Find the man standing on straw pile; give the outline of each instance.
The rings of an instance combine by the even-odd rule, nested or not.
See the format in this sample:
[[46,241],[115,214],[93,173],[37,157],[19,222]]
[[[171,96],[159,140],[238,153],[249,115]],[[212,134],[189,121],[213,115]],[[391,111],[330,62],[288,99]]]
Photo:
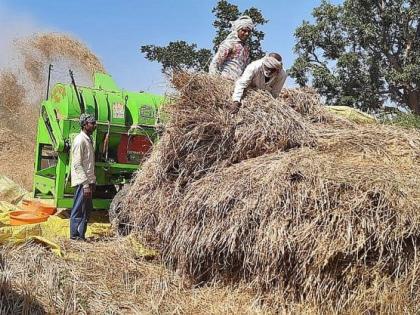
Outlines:
[[71,210],[70,219],[70,238],[74,240],[85,240],[85,235],[87,227],[88,216],[93,207],[92,202],[92,195],[95,188],[96,177],[94,172],[95,160],[93,143],[91,136],[96,128],[96,120],[94,116],[85,113],[80,116],[81,131],[75,138],[72,146],[71,157],[71,185],[76,188],[73,207]]
[[232,98],[233,102],[232,111],[236,113],[239,109],[244,92],[248,88],[252,88],[261,89],[269,91],[274,98],[278,97],[285,82],[287,75],[282,66],[282,59],[280,55],[276,53],[270,53],[269,55],[253,62],[247,66],[243,74],[236,82]]
[[252,19],[248,16],[242,16],[235,21],[231,22],[232,27],[231,32],[227,37],[220,45],[217,52],[213,58],[209,67],[209,74],[219,74],[223,77],[233,81],[239,78],[248,64],[249,62],[249,48],[246,42],[250,35],[254,27]]

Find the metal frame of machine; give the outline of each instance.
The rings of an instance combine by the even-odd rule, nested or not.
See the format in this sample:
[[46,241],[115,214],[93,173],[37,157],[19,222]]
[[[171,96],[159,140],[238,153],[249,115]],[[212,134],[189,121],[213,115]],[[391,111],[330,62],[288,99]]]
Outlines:
[[74,189],[70,184],[70,147],[75,136],[80,132],[79,117],[82,112],[94,114],[97,120],[97,128],[93,136],[96,157],[95,170],[97,178],[97,190],[93,198],[93,206],[97,209],[108,209],[111,201],[118,188],[127,183],[138,168],[140,162],[157,138],[156,128],[160,106],[165,102],[162,96],[145,93],[126,92],[118,88],[110,76],[97,72],[94,77],[94,87],[90,88],[67,84],[58,84],[54,86],[48,99],[42,102],[38,124],[35,152],[33,192],[35,198],[52,199],[57,207],[72,208]]

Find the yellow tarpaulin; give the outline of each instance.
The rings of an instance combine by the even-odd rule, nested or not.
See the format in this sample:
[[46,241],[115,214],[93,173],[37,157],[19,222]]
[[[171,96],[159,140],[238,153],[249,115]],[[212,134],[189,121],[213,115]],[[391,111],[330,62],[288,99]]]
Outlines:
[[[15,210],[19,210],[19,206],[22,199],[28,197],[28,192],[23,189],[6,177],[0,175],[0,195],[4,200],[0,199],[0,245],[17,245],[29,241],[41,244],[49,248],[52,252],[61,257],[65,256],[56,240],[63,238],[69,238],[70,234],[69,227],[69,211],[64,210],[55,215],[50,216],[47,221],[41,223],[16,226],[10,225],[9,213]],[[104,236],[108,236],[112,234],[111,226],[106,215],[106,211],[92,211],[85,236],[98,238]],[[157,255],[157,252],[146,247],[138,241],[134,235],[130,235],[126,240],[137,256],[147,258],[151,258]],[[77,259],[77,255],[73,253],[66,253],[65,258]]]
[[354,108],[353,108],[346,106],[326,106],[325,108],[329,111],[337,115],[341,116],[357,123],[377,123],[376,119],[372,116]]
[[[59,238],[69,238],[69,219],[65,217],[65,213],[63,214],[50,216],[47,221],[41,223],[16,226],[10,225],[9,212],[19,209],[19,204],[23,198],[28,195],[28,192],[8,178],[0,175],[0,245],[7,244],[19,244],[30,240],[36,242],[41,243],[48,247],[58,255],[62,255],[59,245],[55,243]],[[88,224],[86,235],[88,237],[96,237],[109,235],[111,232],[111,227],[109,223],[106,223],[105,212],[101,211],[94,211],[91,217],[93,222]]]
[[[54,215],[49,217],[47,221],[41,223],[16,226],[9,225],[9,216],[8,212],[15,209],[14,205],[4,202],[0,202],[0,244],[19,244],[30,240],[42,243],[51,249],[55,253],[61,256],[61,251],[59,245],[55,243],[59,238],[69,238],[69,219]],[[106,236],[111,234],[111,227],[109,223],[104,223],[97,222],[93,223],[89,223],[87,228],[86,237],[93,237]],[[99,212],[95,214],[93,219],[98,218]]]

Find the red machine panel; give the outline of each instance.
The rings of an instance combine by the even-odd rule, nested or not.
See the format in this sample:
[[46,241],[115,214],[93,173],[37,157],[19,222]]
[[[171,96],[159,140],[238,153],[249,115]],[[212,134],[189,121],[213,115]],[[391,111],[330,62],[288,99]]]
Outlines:
[[120,163],[130,164],[139,163],[142,157],[148,153],[152,146],[152,142],[150,140],[147,136],[135,136],[121,135],[121,139],[117,151],[117,162]]

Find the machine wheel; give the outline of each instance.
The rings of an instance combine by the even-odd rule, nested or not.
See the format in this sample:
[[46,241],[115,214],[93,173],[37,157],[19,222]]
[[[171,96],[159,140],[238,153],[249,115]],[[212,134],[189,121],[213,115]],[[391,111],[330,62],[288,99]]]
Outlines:
[[112,227],[117,234],[123,236],[130,234],[130,229],[128,225],[129,219],[127,215],[122,212],[122,207],[124,200],[128,193],[131,185],[125,185],[117,192],[112,201],[110,205],[109,212],[109,219]]

